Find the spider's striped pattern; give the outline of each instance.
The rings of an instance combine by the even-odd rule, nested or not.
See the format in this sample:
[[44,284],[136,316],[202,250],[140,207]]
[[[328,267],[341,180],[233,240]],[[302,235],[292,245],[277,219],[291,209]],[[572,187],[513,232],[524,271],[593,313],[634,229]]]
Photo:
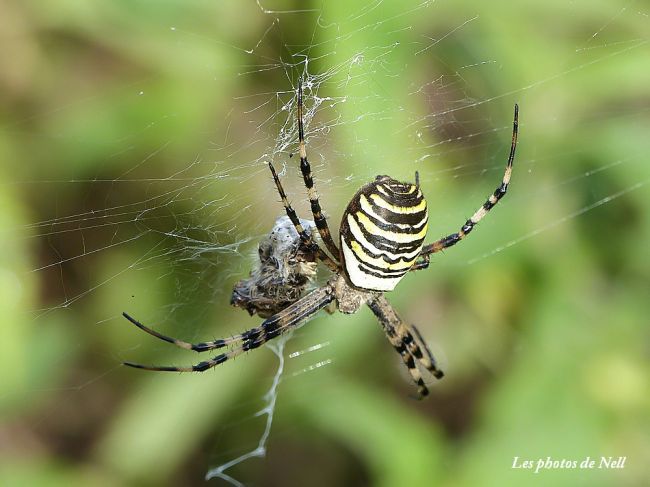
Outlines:
[[358,288],[379,291],[391,291],[414,264],[422,248],[427,229],[428,213],[426,202],[418,184],[409,184],[401,183],[387,176],[378,176],[375,181],[363,186],[352,199],[345,212],[341,226],[341,244],[344,261],[344,269],[351,283]]
[[[298,90],[298,130],[300,165],[316,227],[329,256],[304,228],[289,202],[273,165],[269,163],[270,170],[286,212],[300,240],[301,256],[322,262],[332,271],[332,276],[325,285],[292,302],[254,328],[233,337],[194,344],[160,334],[124,313],[124,317],[147,333],[184,349],[202,352],[226,348],[230,349],[198,364],[185,367],[163,366],[148,366],[127,362],[129,366],[149,370],[186,372],[207,370],[300,326],[332,302],[341,313],[355,313],[364,305],[368,306],[380,322],[389,341],[401,357],[418,389],[419,397],[427,396],[428,391],[418,365],[438,379],[444,376],[416,326],[403,321],[385,297],[384,293],[393,290],[407,272],[427,268],[432,254],[452,246],[466,237],[507,192],[512,172],[518,133],[518,106],[515,107],[511,147],[501,183],[488,199],[458,231],[427,245],[423,245],[427,230],[428,216],[427,204],[420,187],[417,172],[414,184],[400,182],[388,176],[377,176],[375,180],[365,185],[355,194],[343,214],[339,234],[340,250],[332,237],[315,188],[304,140],[302,87],[300,83]],[[264,297],[264,288],[256,290],[266,309],[274,309],[269,300],[278,298],[271,293]],[[249,311],[257,309],[251,301]]]

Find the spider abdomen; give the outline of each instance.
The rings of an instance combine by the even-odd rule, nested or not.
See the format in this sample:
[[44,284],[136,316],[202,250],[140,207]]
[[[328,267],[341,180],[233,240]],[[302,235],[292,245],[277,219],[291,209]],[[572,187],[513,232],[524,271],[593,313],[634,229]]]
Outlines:
[[363,186],[351,200],[344,213],[341,225],[340,238],[344,270],[352,285],[361,289],[376,291],[391,291],[413,265],[422,248],[427,229],[428,214],[426,201],[418,185],[403,183],[386,176],[378,176],[374,181]]

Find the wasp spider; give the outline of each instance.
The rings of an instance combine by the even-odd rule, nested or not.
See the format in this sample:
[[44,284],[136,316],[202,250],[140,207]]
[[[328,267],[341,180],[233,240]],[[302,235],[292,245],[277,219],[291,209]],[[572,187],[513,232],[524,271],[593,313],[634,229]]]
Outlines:
[[[200,372],[210,369],[247,351],[255,349],[272,339],[299,327],[333,301],[340,312],[347,314],[356,313],[364,304],[368,306],[380,322],[389,341],[401,357],[418,389],[419,397],[425,397],[428,391],[417,364],[440,380],[443,374],[417,328],[401,319],[383,294],[393,290],[407,272],[427,268],[432,254],[452,246],[464,239],[506,193],[511,176],[517,140],[518,126],[518,106],[515,105],[511,148],[502,182],[487,200],[459,230],[430,244],[424,245],[428,219],[427,204],[420,187],[417,172],[414,184],[401,182],[387,176],[379,176],[359,189],[347,206],[342,218],[339,235],[340,251],[332,236],[321,208],[313,180],[304,140],[302,86],[299,84],[297,97],[300,166],[310,203],[315,225],[330,256],[319,245],[303,225],[289,202],[273,165],[269,162],[269,168],[288,217],[299,236],[304,255],[310,255],[313,262],[321,261],[333,272],[326,284],[301,297],[299,292],[285,305],[258,326],[238,335],[227,338],[193,344],[163,335],[144,325],[125,313],[124,317],[145,332],[184,349],[202,352],[231,347],[226,351],[192,366],[183,367],[165,366],[148,366],[127,362],[128,366],[154,371]],[[249,312],[259,311],[254,302]]]

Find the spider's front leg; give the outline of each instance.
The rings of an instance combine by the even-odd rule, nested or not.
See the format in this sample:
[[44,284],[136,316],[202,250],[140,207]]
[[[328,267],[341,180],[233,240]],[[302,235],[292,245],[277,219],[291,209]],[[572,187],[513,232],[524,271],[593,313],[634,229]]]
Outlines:
[[444,375],[443,371],[439,369],[432,354],[415,326],[405,323],[398,315],[382,293],[367,302],[370,308],[381,323],[390,342],[399,354],[407,367],[412,378],[418,387],[419,398],[427,396],[429,392],[423,380],[415,361],[416,360],[436,378],[441,379]]
[[445,249],[454,245],[467,236],[472,230],[486,215],[506,194],[511,177],[517,142],[518,130],[518,105],[515,104],[514,112],[513,129],[510,153],[507,162],[504,175],[501,184],[487,200],[461,228],[458,232],[451,234],[423,247],[418,260],[410,270],[414,271],[427,268],[429,264],[430,255]]
[[230,344],[241,342],[237,347],[195,365],[183,367],[169,366],[151,366],[128,362],[123,364],[131,367],[155,371],[194,372],[201,372],[212,368],[245,352],[259,347],[268,341],[298,327],[303,324],[319,311],[335,299],[331,285],[326,285],[313,291],[290,306],[267,319],[259,326],[231,338],[196,344],[192,344],[163,335],[140,323],[125,313],[123,315],[132,323],[142,330],[160,339],[173,344],[181,348],[201,352],[224,347]]

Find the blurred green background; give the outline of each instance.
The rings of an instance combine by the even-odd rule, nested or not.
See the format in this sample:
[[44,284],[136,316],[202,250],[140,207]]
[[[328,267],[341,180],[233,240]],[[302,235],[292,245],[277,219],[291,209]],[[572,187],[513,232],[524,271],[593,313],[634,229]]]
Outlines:
[[[3,319],[0,347],[0,485],[203,485],[206,470],[256,448],[265,420],[257,416],[277,367],[277,358],[265,348],[204,374],[157,374],[122,368],[121,361],[183,365],[199,359],[139,332],[119,316],[123,310],[181,339],[200,340],[237,333],[260,322],[227,305],[233,283],[248,275],[258,240],[282,212],[263,161],[271,159],[284,169],[285,186],[303,217],[309,215],[295,159],[292,102],[297,78],[308,73],[309,151],[323,203],[335,230],[347,201],[360,185],[381,173],[408,181],[418,169],[431,210],[429,240],[455,231],[499,183],[508,149],[513,103],[521,104],[520,143],[510,193],[464,243],[434,258],[430,270],[408,276],[389,297],[406,319],[418,324],[448,373],[425,402],[412,400],[413,386],[371,314],[320,316],[289,340],[266,458],[249,460],[227,472],[248,485],[282,486],[646,485],[650,483],[649,299],[650,181],[650,87],[649,5],[639,1],[401,2],[106,1],[8,2],[0,3],[0,229],[0,297]],[[565,469],[534,471],[511,468],[515,456],[522,460],[627,457],[623,470]],[[318,344],[319,350],[290,356]]]

